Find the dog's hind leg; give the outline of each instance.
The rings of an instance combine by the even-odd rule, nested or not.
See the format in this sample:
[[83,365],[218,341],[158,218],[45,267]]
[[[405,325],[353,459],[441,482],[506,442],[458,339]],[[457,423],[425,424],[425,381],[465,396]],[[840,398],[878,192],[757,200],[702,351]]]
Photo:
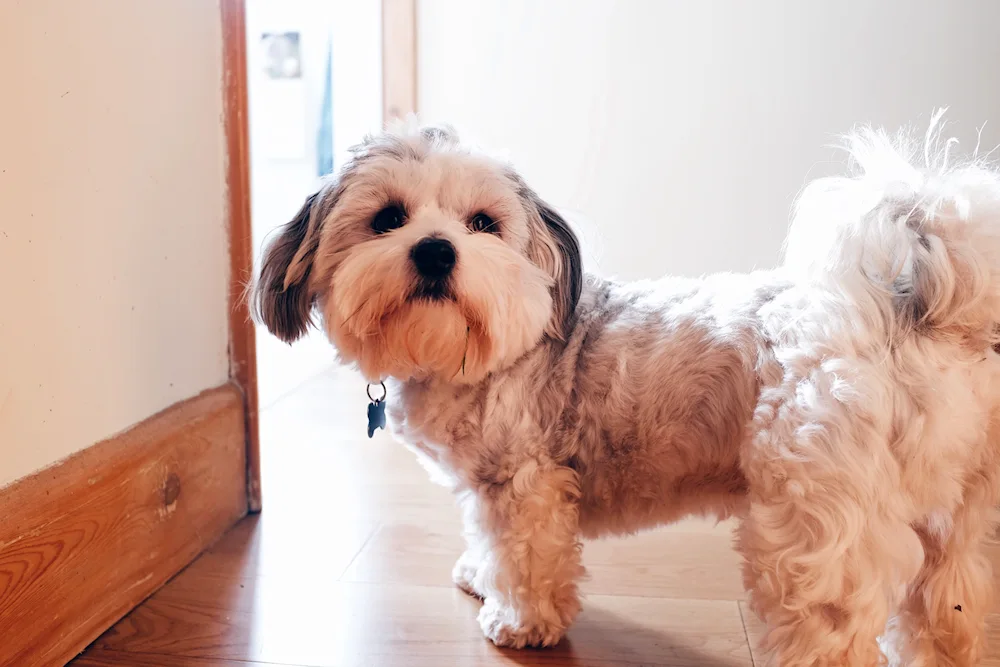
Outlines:
[[[920,543],[908,525],[864,517],[869,509],[837,507],[837,501],[821,491],[811,498],[815,504],[806,509],[793,502],[755,501],[740,531],[740,548],[745,559],[744,576],[752,608],[765,621],[768,631],[762,649],[775,655],[777,667],[875,667],[885,663],[878,641],[896,604],[891,591],[899,589],[900,570],[909,570],[912,576],[919,566]],[[896,559],[891,552],[902,546],[914,556]]]
[[991,563],[983,551],[983,544],[992,532],[994,508],[997,500],[998,471],[984,471],[975,475],[967,485],[962,504],[953,517],[944,516],[926,520],[918,528],[925,554],[925,563],[911,587],[900,612],[897,643],[901,645],[902,664],[914,667],[973,667],[982,655],[985,641],[985,616],[991,611],[993,595]]
[[[885,560],[886,555],[877,544],[881,539],[907,544],[919,555],[920,545],[913,531],[903,524],[895,526],[880,522],[875,530],[864,529],[853,535],[821,523],[844,519],[831,514],[821,517],[783,504],[755,503],[740,532],[740,546],[745,559],[744,576],[752,608],[766,623],[768,631],[762,648],[776,657],[775,665],[782,667],[875,667],[885,663],[878,643],[894,605],[890,596],[900,564]],[[820,512],[837,512],[836,506],[825,505],[815,508]]]
[[885,663],[878,641],[908,582],[916,576],[923,558],[920,540],[910,526],[898,493],[898,468],[886,443],[860,408],[816,395],[827,379],[815,373],[800,385],[763,395],[755,416],[756,433],[740,460],[749,485],[750,508],[738,533],[738,546],[744,558],[744,582],[750,594],[750,605],[768,627],[763,649],[774,655],[776,667],[875,667]]

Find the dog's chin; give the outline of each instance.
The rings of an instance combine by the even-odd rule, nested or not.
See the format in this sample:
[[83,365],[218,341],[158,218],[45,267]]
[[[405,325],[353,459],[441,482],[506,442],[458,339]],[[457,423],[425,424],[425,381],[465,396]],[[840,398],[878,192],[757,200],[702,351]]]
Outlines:
[[464,384],[477,382],[494,370],[495,360],[492,355],[494,344],[489,332],[480,323],[470,322],[457,302],[446,295],[417,294],[405,304],[382,318],[377,331],[359,335],[343,329],[334,329],[328,332],[342,359],[356,364],[366,378],[374,382],[390,377],[402,380],[434,380]]

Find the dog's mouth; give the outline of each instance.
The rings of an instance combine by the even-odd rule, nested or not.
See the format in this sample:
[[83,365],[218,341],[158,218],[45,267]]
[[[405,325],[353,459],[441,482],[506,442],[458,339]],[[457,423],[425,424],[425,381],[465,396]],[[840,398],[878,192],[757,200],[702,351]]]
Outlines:
[[434,302],[449,301],[455,301],[455,297],[447,281],[443,280],[428,280],[424,279],[419,281],[408,299],[411,301],[430,301]]

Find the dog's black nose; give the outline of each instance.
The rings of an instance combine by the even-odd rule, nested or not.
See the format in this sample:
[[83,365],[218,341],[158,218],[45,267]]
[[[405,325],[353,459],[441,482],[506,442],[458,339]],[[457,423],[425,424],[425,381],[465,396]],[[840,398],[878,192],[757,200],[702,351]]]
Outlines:
[[423,239],[414,245],[411,251],[411,258],[421,277],[429,279],[438,280],[445,278],[450,274],[456,263],[456,255],[454,246],[446,239],[435,237],[429,237]]

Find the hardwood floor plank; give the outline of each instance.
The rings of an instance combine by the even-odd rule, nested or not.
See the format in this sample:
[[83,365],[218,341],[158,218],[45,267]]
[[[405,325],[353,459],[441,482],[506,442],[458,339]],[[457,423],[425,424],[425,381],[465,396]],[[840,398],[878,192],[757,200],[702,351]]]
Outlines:
[[[588,542],[584,548],[584,562],[591,577],[581,586],[586,594],[596,594],[727,600],[741,599],[744,594],[739,572],[739,557],[732,549],[730,535],[711,532],[654,531],[627,538]],[[346,581],[451,586],[451,568],[465,547],[458,525],[429,521],[422,525],[387,523],[378,530],[342,578]]]
[[200,658],[155,654],[141,654],[110,651],[90,651],[85,655],[72,663],[74,667],[309,667],[300,665],[255,662],[219,659],[215,658]]
[[247,516],[187,569],[200,575],[229,578],[238,577],[249,579],[261,576],[278,576],[290,579],[321,576],[336,578],[354,559],[378,527],[376,523],[369,522],[345,521],[333,516],[318,518],[307,513],[302,513],[286,516],[268,511],[262,514]]
[[342,575],[341,580],[346,582],[396,584],[452,587],[451,569],[464,548],[459,525],[438,524],[420,525],[392,523],[382,525],[351,565]]
[[741,600],[739,607],[747,638],[751,655],[754,665],[761,666],[768,664],[766,657],[760,650],[760,643],[763,639],[765,635],[765,626],[757,616],[750,609],[747,602]]
[[[987,649],[979,667],[1000,667],[1000,614],[993,614],[987,617]],[[994,561],[996,569],[1000,565],[1000,562]]]
[[104,635],[95,645],[95,650],[312,665],[392,665],[425,667],[451,664],[598,665],[660,665],[666,667],[714,667],[751,665],[737,605],[733,602],[593,596],[565,642],[552,650],[514,652],[497,650],[483,638],[475,618],[480,603],[455,589],[404,585],[330,583],[298,588],[268,576],[244,584],[215,577],[197,577],[184,574]]
[[584,561],[590,574],[590,580],[584,586],[584,591],[597,593],[694,599],[731,600],[743,599],[744,593],[740,571],[740,558],[733,549],[731,535],[711,532],[691,533],[658,530],[623,539],[610,539],[587,544],[584,551]]

